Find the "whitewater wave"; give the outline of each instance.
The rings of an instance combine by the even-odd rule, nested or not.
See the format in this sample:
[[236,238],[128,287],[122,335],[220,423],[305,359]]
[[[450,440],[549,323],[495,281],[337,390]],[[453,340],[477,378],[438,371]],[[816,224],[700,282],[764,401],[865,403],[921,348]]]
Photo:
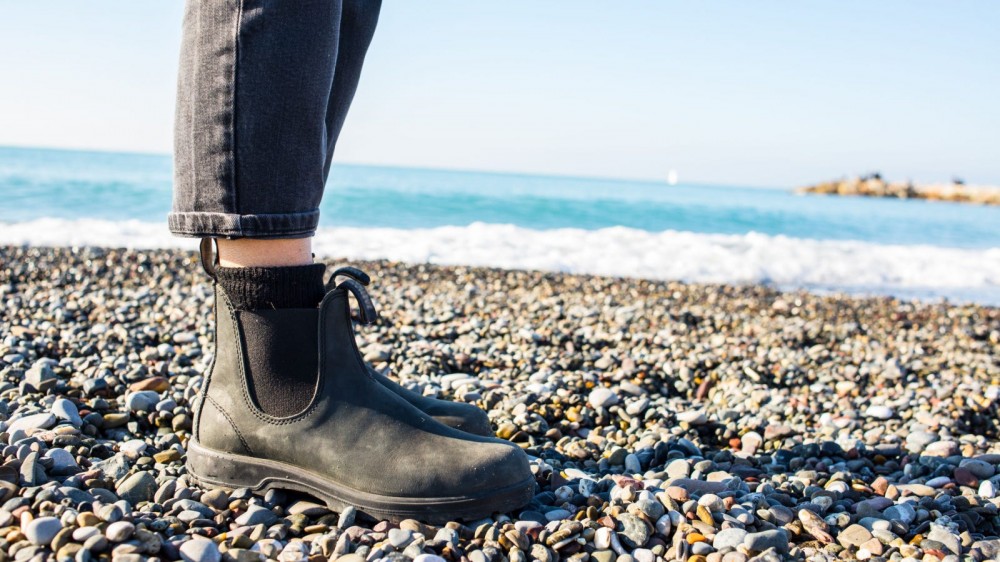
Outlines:
[[[884,245],[863,242],[801,239],[760,234],[728,235],[670,231],[652,232],[620,227],[593,230],[571,229],[535,230],[509,225],[476,223],[468,226],[406,229],[336,227],[319,229],[313,245],[318,256],[354,259],[386,259],[415,263],[425,262],[450,265],[473,265],[712,283],[763,283],[779,287],[863,294],[881,294],[923,299],[940,298],[1000,305],[1000,248],[966,249],[919,245]],[[136,221],[70,220],[45,218],[26,222],[0,224],[0,244],[55,246],[88,246],[195,249],[196,241],[170,236],[164,224]]]

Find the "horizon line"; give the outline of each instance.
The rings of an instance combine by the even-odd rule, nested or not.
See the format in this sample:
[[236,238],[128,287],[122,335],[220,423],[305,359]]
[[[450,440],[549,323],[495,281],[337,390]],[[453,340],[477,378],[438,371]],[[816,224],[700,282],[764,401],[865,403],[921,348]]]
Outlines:
[[[632,178],[597,175],[592,176],[569,173],[539,172],[465,168],[459,167],[441,167],[388,163],[377,163],[354,161],[335,161],[334,164],[361,167],[374,167],[455,173],[474,173],[494,175],[549,178],[558,179],[572,179],[588,181],[606,181],[674,187],[678,186],[701,187],[746,188],[770,190],[792,190],[793,186],[780,186],[772,184],[724,184],[700,181],[682,181],[673,186],[665,179],[642,178],[638,177]],[[0,149],[42,150],[49,151],[164,157],[171,158],[173,153],[138,150],[27,145],[0,144]]]

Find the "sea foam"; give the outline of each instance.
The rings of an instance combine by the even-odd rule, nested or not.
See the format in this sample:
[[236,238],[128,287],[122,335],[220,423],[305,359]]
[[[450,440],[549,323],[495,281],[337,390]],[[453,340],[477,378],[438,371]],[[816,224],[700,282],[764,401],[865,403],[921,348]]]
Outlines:
[[[802,239],[753,233],[741,235],[706,234],[675,231],[652,232],[620,227],[593,230],[571,229],[535,230],[509,225],[476,223],[466,226],[408,229],[338,227],[319,229],[313,245],[318,256],[352,259],[387,259],[414,263],[425,262],[450,265],[473,265],[710,283],[761,283],[783,288],[802,288],[815,291],[889,295],[926,299],[942,298],[1000,305],[1000,248],[966,249],[919,245],[886,245],[863,242]],[[170,236],[164,224],[135,221],[70,220],[45,218],[26,222],[0,224],[0,244],[54,246],[87,246],[195,249],[196,241]]]

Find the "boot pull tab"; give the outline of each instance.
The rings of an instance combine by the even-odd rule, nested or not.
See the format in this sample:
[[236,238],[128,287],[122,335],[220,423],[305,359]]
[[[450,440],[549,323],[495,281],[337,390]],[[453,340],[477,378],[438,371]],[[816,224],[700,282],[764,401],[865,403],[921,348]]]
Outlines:
[[370,278],[366,273],[359,269],[351,266],[344,266],[334,271],[330,279],[335,282],[337,277],[342,276],[348,277],[353,279],[365,286],[370,284]]
[[360,318],[363,324],[368,325],[374,324],[378,320],[378,315],[371,298],[368,294],[363,285],[352,277],[350,277],[336,286],[339,288],[343,287],[352,293],[359,304]]
[[202,238],[200,244],[200,261],[204,271],[214,280],[216,280],[216,269],[219,263],[217,248],[217,241],[213,238]]

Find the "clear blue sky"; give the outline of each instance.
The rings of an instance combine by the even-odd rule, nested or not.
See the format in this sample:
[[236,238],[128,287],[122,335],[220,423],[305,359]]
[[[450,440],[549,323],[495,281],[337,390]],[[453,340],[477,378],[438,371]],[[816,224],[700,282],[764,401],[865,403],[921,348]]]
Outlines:
[[[877,169],[892,177],[938,182],[956,174],[975,184],[1000,182],[1000,3],[892,1],[802,2],[534,1],[386,0],[361,86],[338,149],[337,161],[616,177],[662,178],[674,167],[683,180],[748,185],[787,186]],[[182,2],[178,0],[105,0],[101,2],[0,0],[0,144],[169,152]]]

